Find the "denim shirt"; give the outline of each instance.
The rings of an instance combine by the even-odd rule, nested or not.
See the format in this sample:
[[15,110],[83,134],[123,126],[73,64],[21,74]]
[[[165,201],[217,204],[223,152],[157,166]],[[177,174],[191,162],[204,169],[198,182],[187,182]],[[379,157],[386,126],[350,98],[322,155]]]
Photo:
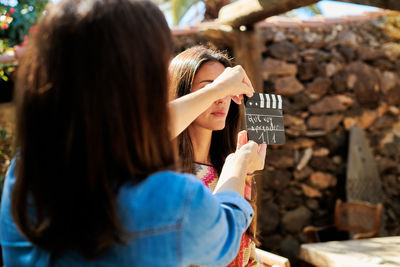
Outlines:
[[140,184],[135,186],[124,185],[120,189],[117,197],[118,213],[122,223],[132,235],[132,239],[125,245],[115,245],[100,256],[91,260],[86,259],[76,251],[67,251],[61,254],[54,255],[35,246],[26,240],[18,230],[12,218],[10,206],[11,191],[15,180],[14,171],[15,161],[13,161],[7,174],[2,195],[0,215],[0,238],[5,266],[187,266],[191,264],[213,266],[224,266],[230,263],[238,252],[242,234],[247,228],[253,216],[253,211],[250,205],[238,193],[231,191],[225,191],[213,195],[195,176],[188,174],[183,174],[167,171],[153,174]]

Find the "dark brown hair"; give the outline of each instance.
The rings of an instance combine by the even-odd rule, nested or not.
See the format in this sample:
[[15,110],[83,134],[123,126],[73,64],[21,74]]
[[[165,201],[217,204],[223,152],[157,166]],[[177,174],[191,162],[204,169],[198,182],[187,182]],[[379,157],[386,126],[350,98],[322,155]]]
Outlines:
[[[229,58],[225,53],[208,48],[204,46],[194,46],[177,55],[171,62],[169,69],[170,83],[170,100],[175,99],[190,93],[196,73],[206,62],[219,62],[225,67],[231,67],[232,64]],[[212,137],[210,149],[210,157],[211,163],[216,170],[218,174],[220,174],[226,158],[229,154],[235,152],[236,148],[236,140],[239,129],[239,107],[233,101],[229,109],[224,129],[212,132]],[[194,173],[194,155],[193,146],[189,135],[188,128],[177,137],[178,148],[180,160],[181,168],[186,172]],[[253,218],[253,220],[249,230],[251,238],[257,243],[256,236],[256,222],[257,218]],[[256,192],[254,186],[252,186],[253,197],[250,201],[255,209],[255,196]]]
[[[213,50],[203,46],[196,46],[186,50],[178,55],[172,60],[169,68],[170,78],[170,99],[175,99],[190,93],[194,78],[198,70],[202,67],[204,63],[212,61],[221,63],[225,67],[231,67],[232,65],[227,55],[221,52]],[[212,164],[216,169],[218,173],[220,173],[226,158],[229,154],[234,152],[236,148],[236,137],[239,127],[239,109],[237,104],[231,104],[226,119],[226,125],[223,130],[213,131],[210,150],[210,159]],[[193,147],[189,135],[187,128],[179,135],[177,139],[181,164],[184,171],[193,173],[194,161]]]
[[17,177],[12,196],[12,212],[16,223],[25,236],[38,247],[55,253],[75,248],[89,258],[96,256],[114,244],[126,242],[127,236],[116,212],[116,196],[122,184],[140,182],[152,173],[175,166],[176,154],[170,143],[168,110],[166,104],[168,100],[168,78],[167,71],[172,49],[172,41],[169,28],[162,13],[154,3],[142,0],[66,0],[49,9],[30,40],[29,46],[18,73],[17,94]]

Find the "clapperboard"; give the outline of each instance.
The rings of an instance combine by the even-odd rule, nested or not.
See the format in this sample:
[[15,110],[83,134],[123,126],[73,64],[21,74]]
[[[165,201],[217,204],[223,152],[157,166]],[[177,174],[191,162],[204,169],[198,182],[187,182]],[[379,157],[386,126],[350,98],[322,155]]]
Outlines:
[[285,138],[282,103],[282,99],[281,95],[256,93],[250,98],[245,97],[244,104],[246,127],[248,135],[248,139],[254,141],[259,144],[263,143],[272,144],[285,144]]

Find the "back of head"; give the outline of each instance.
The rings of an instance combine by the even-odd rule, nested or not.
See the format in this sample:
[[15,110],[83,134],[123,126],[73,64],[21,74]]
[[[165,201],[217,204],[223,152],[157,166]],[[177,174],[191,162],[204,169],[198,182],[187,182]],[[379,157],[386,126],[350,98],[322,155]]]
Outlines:
[[[169,93],[170,100],[183,96],[190,93],[192,88],[194,77],[203,64],[207,62],[219,62],[225,67],[231,67],[232,63],[225,53],[208,48],[204,46],[194,46],[177,55],[171,62],[169,69],[170,80]],[[212,165],[216,168],[217,172],[221,171],[227,155],[235,151],[236,145],[236,137],[239,127],[239,109],[237,104],[231,104],[226,120],[226,127],[222,130],[213,132],[210,150],[210,157]],[[183,170],[187,172],[193,172],[194,154],[192,145],[187,128],[183,133],[178,136],[178,144],[181,163]]]
[[[41,248],[55,252],[70,249],[77,249],[89,257],[95,256],[117,242],[123,242],[125,234],[116,213],[115,199],[120,186],[128,182],[137,183],[144,179],[151,173],[173,167],[176,156],[170,142],[167,103],[168,99],[167,84],[167,70],[172,48],[172,42],[168,26],[160,10],[148,0],[65,0],[48,10],[31,40],[18,74],[17,95],[18,120],[17,125],[17,179],[13,192],[12,207],[14,219],[26,237]],[[34,203],[35,219],[28,211],[28,203]]]

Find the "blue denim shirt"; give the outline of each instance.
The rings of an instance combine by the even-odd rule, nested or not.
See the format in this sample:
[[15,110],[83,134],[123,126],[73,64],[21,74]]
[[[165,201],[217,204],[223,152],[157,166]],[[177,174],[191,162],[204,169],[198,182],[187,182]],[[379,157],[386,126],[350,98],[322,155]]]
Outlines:
[[0,238],[5,266],[178,266],[187,266],[191,264],[214,266],[224,266],[230,263],[238,252],[242,233],[246,230],[252,219],[253,211],[248,202],[235,192],[229,191],[218,193],[214,195],[193,175],[176,173],[167,171],[154,174],[138,185],[134,186],[122,186],[117,197],[118,210],[122,223],[132,234],[133,238],[125,245],[115,245],[96,259],[88,260],[75,251],[67,251],[61,255],[56,256],[33,245],[24,238],[16,227],[11,216],[10,205],[11,190],[15,181],[14,170],[15,162],[12,162],[5,181],[1,204],[0,217]]

